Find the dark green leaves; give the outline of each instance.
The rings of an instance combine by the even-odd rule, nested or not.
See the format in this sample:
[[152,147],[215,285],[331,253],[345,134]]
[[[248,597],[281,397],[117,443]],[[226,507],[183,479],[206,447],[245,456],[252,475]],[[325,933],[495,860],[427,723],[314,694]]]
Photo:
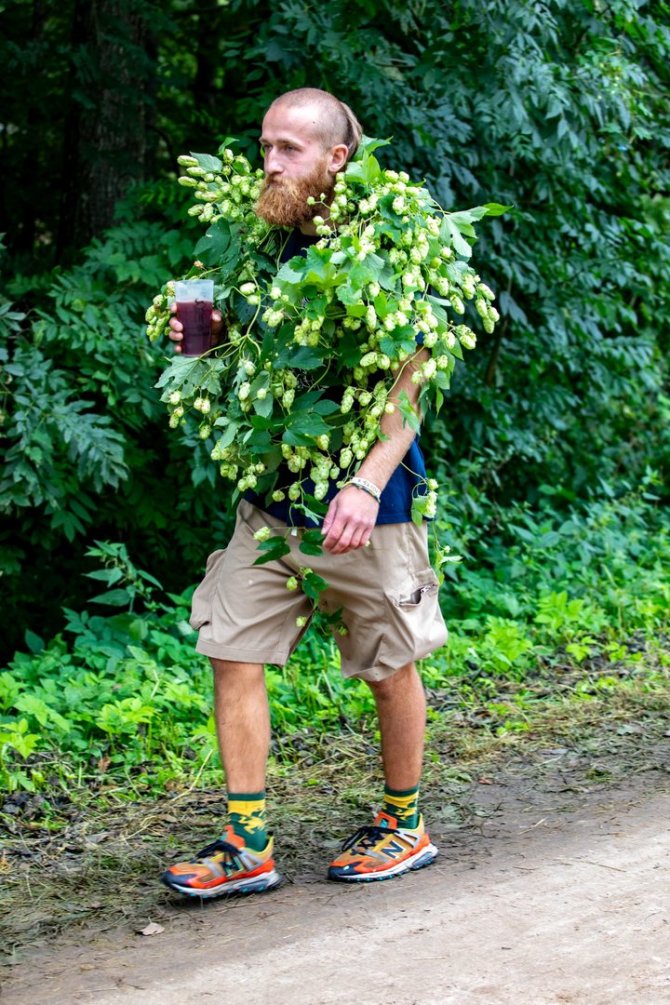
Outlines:
[[207,154],[191,153],[191,156],[197,160],[199,166],[208,172],[217,172],[221,170],[222,162],[220,158]]
[[206,265],[220,267],[222,271],[217,277],[217,281],[225,282],[233,272],[235,266],[239,258],[240,248],[240,242],[239,229],[222,218],[209,227],[206,233],[195,246],[194,255]]
[[420,430],[420,420],[410,401],[406,392],[402,391],[399,396],[397,406],[403,418],[403,424],[407,424],[417,434]]
[[301,282],[306,272],[306,262],[304,256],[296,256],[282,265],[277,274],[277,279],[279,282],[292,284]]
[[293,446],[311,445],[315,437],[329,432],[330,428],[318,413],[294,412],[287,419],[287,427],[282,436],[282,441]]
[[374,184],[379,178],[381,171],[379,162],[373,155],[373,151],[388,144],[389,140],[374,139],[363,136],[355,158],[347,165],[346,176],[353,181],[359,181],[365,184]]
[[309,555],[319,555],[323,553],[323,542],[325,538],[324,534],[318,529],[310,529],[303,532],[299,546],[300,551]]
[[289,554],[291,549],[286,542],[285,538],[281,536],[274,536],[258,543],[258,548],[263,554],[254,561],[254,565],[261,565],[271,561],[276,561]]
[[286,348],[278,357],[275,362],[275,367],[288,367],[298,370],[313,370],[322,364],[323,360],[321,354],[318,349],[307,346],[292,346]]
[[328,583],[320,576],[310,570],[304,574],[301,583],[303,591],[308,598],[314,602],[317,602],[321,593],[328,588]]

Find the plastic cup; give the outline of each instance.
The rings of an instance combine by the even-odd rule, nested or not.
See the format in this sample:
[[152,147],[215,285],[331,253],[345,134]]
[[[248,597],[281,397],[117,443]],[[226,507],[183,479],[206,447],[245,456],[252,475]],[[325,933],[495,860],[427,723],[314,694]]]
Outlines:
[[214,280],[202,279],[195,279],[175,282],[176,317],[183,326],[182,354],[190,356],[200,356],[212,347],[212,335],[211,330]]

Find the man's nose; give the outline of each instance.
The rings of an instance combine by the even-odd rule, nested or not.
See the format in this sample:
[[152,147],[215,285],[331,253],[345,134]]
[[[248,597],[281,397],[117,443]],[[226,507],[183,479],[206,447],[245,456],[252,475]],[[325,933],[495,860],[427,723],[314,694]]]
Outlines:
[[281,159],[275,151],[272,149],[266,152],[264,167],[264,171],[267,176],[276,176],[283,173],[283,166],[281,162]]

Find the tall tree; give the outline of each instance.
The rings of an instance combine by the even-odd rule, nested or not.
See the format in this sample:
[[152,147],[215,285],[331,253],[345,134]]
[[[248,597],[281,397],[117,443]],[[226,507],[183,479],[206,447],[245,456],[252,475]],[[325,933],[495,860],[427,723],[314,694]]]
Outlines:
[[203,443],[173,445],[151,389],[160,348],[147,350],[141,330],[143,307],[164,280],[181,272],[193,246],[174,179],[176,153],[214,150],[223,137],[236,134],[253,157],[263,108],[282,90],[303,85],[324,86],[352,104],[370,134],[394,138],[379,159],[423,177],[444,206],[457,208],[491,200],[511,205],[509,213],[481,227],[476,253],[481,273],[495,286],[503,319],[495,339],[484,340],[466,373],[457,374],[448,402],[426,435],[436,465],[449,465],[451,520],[476,524],[492,491],[532,503],[540,491],[556,489],[556,499],[623,491],[647,469],[670,468],[670,442],[663,385],[667,381],[670,320],[670,103],[670,3],[666,0],[462,0],[446,5],[438,0],[333,0],[329,3],[257,0],[111,0],[7,0],[0,42],[0,96],[7,111],[0,135],[0,170],[8,183],[0,223],[11,249],[35,236],[36,253],[48,248],[57,225],[63,145],[67,158],[61,246],[69,251],[111,217],[113,201],[142,170],[143,150],[153,153],[152,182],[126,203],[126,222],[81,254],[82,265],[33,282],[24,256],[7,292],[33,309],[21,340],[12,328],[0,348],[2,406],[0,504],[14,522],[0,545],[0,585],[18,613],[36,590],[20,580],[22,568],[41,569],[41,553],[50,548],[57,587],[41,592],[50,599],[73,589],[60,561],[77,538],[138,535],[149,568],[170,579],[175,541],[186,567],[225,508],[223,484],[206,482],[212,467]]
[[129,183],[143,179],[146,151],[146,85],[153,72],[147,51],[148,22],[146,5],[136,0],[75,0],[71,40],[73,59],[63,159],[62,202],[58,241],[59,250],[85,244],[113,222],[115,204],[127,191]]

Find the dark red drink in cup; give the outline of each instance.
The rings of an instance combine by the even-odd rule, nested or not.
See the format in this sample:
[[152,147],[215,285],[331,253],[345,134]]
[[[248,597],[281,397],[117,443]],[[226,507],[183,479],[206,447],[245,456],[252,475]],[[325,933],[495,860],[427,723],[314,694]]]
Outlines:
[[211,329],[213,302],[213,280],[196,279],[175,282],[176,317],[183,326],[182,354],[192,356],[202,355],[212,347]]

